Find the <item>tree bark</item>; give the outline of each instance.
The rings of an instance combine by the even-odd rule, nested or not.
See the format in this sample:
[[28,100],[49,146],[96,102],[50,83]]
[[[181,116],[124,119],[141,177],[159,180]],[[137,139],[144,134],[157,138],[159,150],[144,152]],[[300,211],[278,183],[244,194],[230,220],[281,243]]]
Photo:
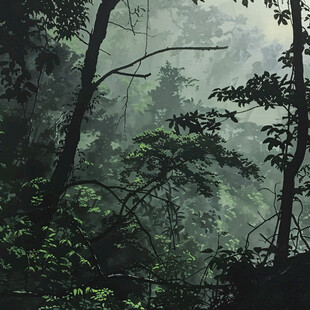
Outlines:
[[86,111],[94,94],[96,87],[94,80],[101,45],[106,36],[110,15],[120,0],[102,0],[97,12],[94,27],[89,39],[88,48],[85,55],[84,64],[81,73],[81,87],[76,100],[75,106],[71,120],[67,128],[65,139],[64,146],[43,197],[42,208],[44,210],[33,214],[30,218],[34,224],[33,229],[33,236],[36,237],[28,242],[34,247],[40,247],[46,235],[42,231],[42,226],[48,226],[54,214],[57,209],[57,205],[74,164],[74,160],[80,137],[81,125]]
[[297,146],[292,160],[287,165],[284,171],[284,177],[283,182],[281,203],[280,212],[280,222],[275,259],[274,263],[276,267],[280,268],[285,265],[288,257],[290,231],[295,189],[295,178],[303,162],[306,152],[308,133],[308,111],[305,96],[305,88],[303,68],[303,55],[304,43],[302,29],[301,4],[301,0],[290,0],[293,26],[293,64],[295,89],[294,98],[294,104],[297,109],[298,123]]
[[74,159],[79,141],[82,121],[96,88],[93,81],[95,76],[99,53],[101,45],[106,36],[109,19],[112,11],[120,0],[102,0],[97,13],[93,32],[91,33],[88,48],[85,56],[84,65],[81,74],[81,88],[78,94],[75,107],[70,124],[68,126],[63,149],[50,181],[50,189],[48,197],[49,204],[53,204],[57,203],[74,164]]

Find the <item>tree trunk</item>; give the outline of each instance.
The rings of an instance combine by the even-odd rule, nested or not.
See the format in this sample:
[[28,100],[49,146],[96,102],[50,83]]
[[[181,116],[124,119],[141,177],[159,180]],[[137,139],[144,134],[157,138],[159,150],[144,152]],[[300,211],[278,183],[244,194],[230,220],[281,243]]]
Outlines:
[[100,48],[101,45],[106,36],[109,19],[111,13],[120,0],[102,0],[97,12],[94,28],[90,36],[88,47],[85,55],[84,64],[81,73],[81,87],[77,97],[76,102],[71,121],[67,128],[64,145],[57,164],[54,170],[43,198],[42,206],[43,211],[37,212],[30,216],[31,219],[34,224],[33,229],[33,235],[35,239],[30,240],[33,247],[40,247],[46,235],[42,231],[42,226],[48,226],[57,208],[58,203],[64,187],[72,170],[74,164],[74,160],[80,137],[81,125],[86,111],[89,105],[96,88],[94,81]]
[[72,170],[77,147],[80,140],[80,134],[82,121],[93,95],[95,90],[95,87],[93,81],[96,71],[97,64],[100,47],[106,36],[109,19],[111,13],[120,0],[102,0],[97,13],[94,28],[90,38],[88,48],[85,57],[84,64],[81,75],[81,88],[78,94],[76,104],[70,124],[68,126],[63,149],[50,181],[50,193],[48,197],[49,204],[57,204],[58,201],[64,186]]
[[284,171],[284,177],[283,182],[281,203],[280,212],[280,222],[276,253],[274,262],[275,266],[280,268],[284,266],[286,263],[288,255],[290,231],[294,197],[295,187],[295,177],[303,162],[305,156],[307,143],[308,131],[308,114],[305,96],[305,89],[303,69],[303,54],[304,43],[302,29],[301,4],[301,0],[290,0],[293,26],[293,59],[294,81],[295,86],[294,103],[297,109],[298,119],[298,129],[296,150],[292,161],[288,163]]

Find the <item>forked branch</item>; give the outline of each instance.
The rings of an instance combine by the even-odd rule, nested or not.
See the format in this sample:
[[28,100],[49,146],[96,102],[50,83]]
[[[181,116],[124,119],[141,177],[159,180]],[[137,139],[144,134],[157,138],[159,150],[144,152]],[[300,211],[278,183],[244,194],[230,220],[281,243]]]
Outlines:
[[94,86],[97,87],[102,83],[105,79],[114,74],[119,74],[120,71],[130,68],[146,59],[156,55],[159,54],[171,51],[187,51],[185,50],[194,51],[204,51],[221,50],[229,48],[226,46],[221,47],[218,46],[214,47],[169,47],[162,49],[160,49],[145,55],[137,59],[130,63],[117,68],[113,69],[105,74],[95,82],[94,81]]

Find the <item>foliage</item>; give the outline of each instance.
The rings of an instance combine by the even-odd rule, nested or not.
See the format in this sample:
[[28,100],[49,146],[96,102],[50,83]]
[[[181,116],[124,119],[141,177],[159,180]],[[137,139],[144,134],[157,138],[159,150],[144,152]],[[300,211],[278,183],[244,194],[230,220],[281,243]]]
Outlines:
[[[265,244],[259,238],[273,236],[277,218],[273,213],[279,196],[275,184],[281,175],[263,164],[264,158],[283,171],[292,155],[297,133],[297,115],[290,78],[265,71],[262,75],[256,74],[243,86],[222,88],[214,70],[205,78],[191,77],[182,66],[175,65],[175,58],[156,63],[158,70],[158,80],[145,81],[114,75],[97,89],[89,105],[79,134],[81,138],[75,161],[58,205],[45,204],[44,197],[52,172],[61,152],[68,126],[73,116],[83,60],[70,45],[71,38],[76,43],[84,32],[88,35],[89,0],[67,1],[3,1],[0,5],[1,68],[0,157],[0,307],[7,309],[14,303],[27,309],[225,309],[238,303],[248,292],[252,299],[254,289],[264,283],[269,290],[280,278],[287,284],[289,276],[278,277],[271,267],[274,239]],[[231,18],[215,8],[205,10],[191,4],[185,5],[177,1],[159,1],[149,7],[139,1],[131,6],[124,0],[114,13],[108,32],[112,40],[104,42],[105,51],[101,50],[103,62],[98,62],[98,71],[124,62],[123,57],[136,58],[136,46],[141,46],[137,37],[145,38],[144,19],[149,23],[150,9],[155,10],[154,17],[177,12],[177,20],[166,21],[180,30],[169,45],[188,44],[210,45],[214,42],[231,42],[240,31],[256,38],[256,33],[246,32],[244,18]],[[277,122],[263,126],[239,118],[240,110],[254,103],[254,107],[269,111],[280,108],[290,113]],[[299,172],[300,181],[296,197],[302,201],[304,193],[309,195],[309,168],[306,164]],[[209,85],[210,79],[219,84],[207,102],[196,100],[199,82]],[[285,10],[280,10],[277,1],[264,1],[267,6],[274,8],[277,24],[286,24],[291,15]],[[308,247],[301,238],[300,227],[295,226],[291,253],[296,254]],[[230,55],[226,60],[237,67],[244,60],[239,54],[248,54],[248,44]],[[236,110],[208,107],[212,99],[237,104]],[[282,55],[280,61],[288,70],[292,65],[292,49]],[[118,44],[121,39],[128,43],[127,55],[122,55]],[[40,218],[51,215],[51,221],[40,228]],[[308,226],[310,217],[300,216],[299,223]],[[162,35],[152,37],[155,43],[163,43]],[[223,23],[234,24],[233,29],[224,30]],[[224,60],[220,57],[214,60],[216,68]],[[132,37],[125,32],[128,27],[136,35]],[[124,118],[126,132],[119,125]],[[82,43],[77,47],[80,54],[84,49]],[[274,189],[270,195],[270,189],[262,190],[265,185]],[[230,75],[227,69],[222,79]],[[242,1],[247,7],[250,1]],[[195,55],[195,61],[202,61]]]
[[[159,183],[163,180],[171,180],[174,186],[181,187],[190,182],[197,185],[197,192],[207,197],[211,195],[211,185],[218,185],[219,181],[216,180],[216,174],[207,169],[215,161],[222,169],[224,166],[235,167],[240,170],[240,174],[245,177],[253,176],[259,179],[258,169],[255,165],[240,156],[237,152],[226,150],[222,145],[224,141],[220,136],[213,134],[193,134],[182,136],[167,132],[161,129],[158,129],[152,132],[146,132],[134,139],[135,143],[139,144],[139,149],[125,157],[125,163],[131,167],[122,174],[122,182],[132,182],[143,186],[153,180],[157,180]],[[173,172],[172,176],[169,172]]]
[[44,70],[47,74],[51,73],[55,65],[59,65],[60,61],[58,55],[57,50],[53,44],[54,40],[58,41],[64,39],[69,40],[79,32],[86,25],[88,13],[87,5],[93,2],[90,0],[77,0],[73,2],[65,1],[38,1],[34,0],[22,1],[3,0],[0,6],[0,22],[1,26],[0,35],[1,41],[0,50],[1,60],[0,64],[1,70],[1,83],[4,87],[5,92],[1,93],[1,98],[9,100],[15,99],[21,103],[26,103],[33,93],[37,93],[39,87],[33,81],[30,71],[31,69],[26,60],[28,53],[35,54],[34,62],[37,70],[42,72]]

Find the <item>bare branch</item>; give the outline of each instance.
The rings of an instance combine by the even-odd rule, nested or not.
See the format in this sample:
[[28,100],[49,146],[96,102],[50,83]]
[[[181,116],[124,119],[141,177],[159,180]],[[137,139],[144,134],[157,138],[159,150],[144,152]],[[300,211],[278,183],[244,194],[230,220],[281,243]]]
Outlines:
[[310,251],[310,247],[308,243],[304,237],[302,232],[302,228],[301,230],[299,223],[294,214],[292,214],[292,217],[298,231],[298,233],[300,236],[300,237],[304,243],[307,248],[308,251]]
[[[83,43],[88,46],[88,43],[83,39],[79,36],[77,35],[76,37]],[[110,56],[112,55],[108,52],[100,48],[99,49],[100,51]]]
[[129,19],[129,21],[131,28],[133,34],[135,35],[135,31],[132,19],[132,15],[130,5],[129,0],[127,0],[127,5],[129,17],[128,15]]
[[145,78],[145,79],[150,76],[151,76],[151,73],[145,74],[137,74],[133,73],[119,72],[114,73],[117,74],[125,76],[129,76],[135,78],[135,77],[140,78]]
[[[132,29],[124,26],[120,24],[113,22],[109,21],[109,24],[111,24],[119,27],[123,29],[124,30],[126,30],[132,32]],[[136,30],[135,34],[146,35],[148,35],[144,32],[137,32]],[[149,35],[147,36],[154,37],[155,37],[155,35]]]
[[151,53],[145,55],[137,59],[130,63],[114,69],[110,71],[105,74],[95,82],[94,81],[94,86],[97,87],[107,78],[112,75],[117,73],[118,72],[131,67],[141,62],[146,59],[156,55],[159,54],[171,51],[201,51],[202,51],[223,50],[228,48],[227,46],[221,47],[218,46],[214,47],[168,47],[163,49],[157,50]]
[[254,228],[249,232],[246,239],[246,243],[245,247],[248,248],[249,244],[249,239],[251,234],[262,226],[267,222],[274,218],[274,217],[278,216],[278,213],[276,213],[274,214],[256,226],[249,225]]
[[152,237],[148,230],[143,226],[140,220],[136,214],[134,214],[134,218],[135,216],[136,221],[140,228],[147,236],[149,240],[149,242],[152,248],[154,253],[158,259],[159,259],[162,264],[164,264],[163,260],[161,258],[158,253],[154,244],[153,241]]
[[146,28],[145,45],[145,55],[147,55],[148,45],[148,38],[149,28],[150,12],[150,0],[146,0],[146,8],[147,6],[146,13]]
[[268,238],[266,238],[261,232],[260,235],[265,241],[266,242],[271,246],[269,247],[275,247],[275,244],[274,246],[273,241],[269,241]]

